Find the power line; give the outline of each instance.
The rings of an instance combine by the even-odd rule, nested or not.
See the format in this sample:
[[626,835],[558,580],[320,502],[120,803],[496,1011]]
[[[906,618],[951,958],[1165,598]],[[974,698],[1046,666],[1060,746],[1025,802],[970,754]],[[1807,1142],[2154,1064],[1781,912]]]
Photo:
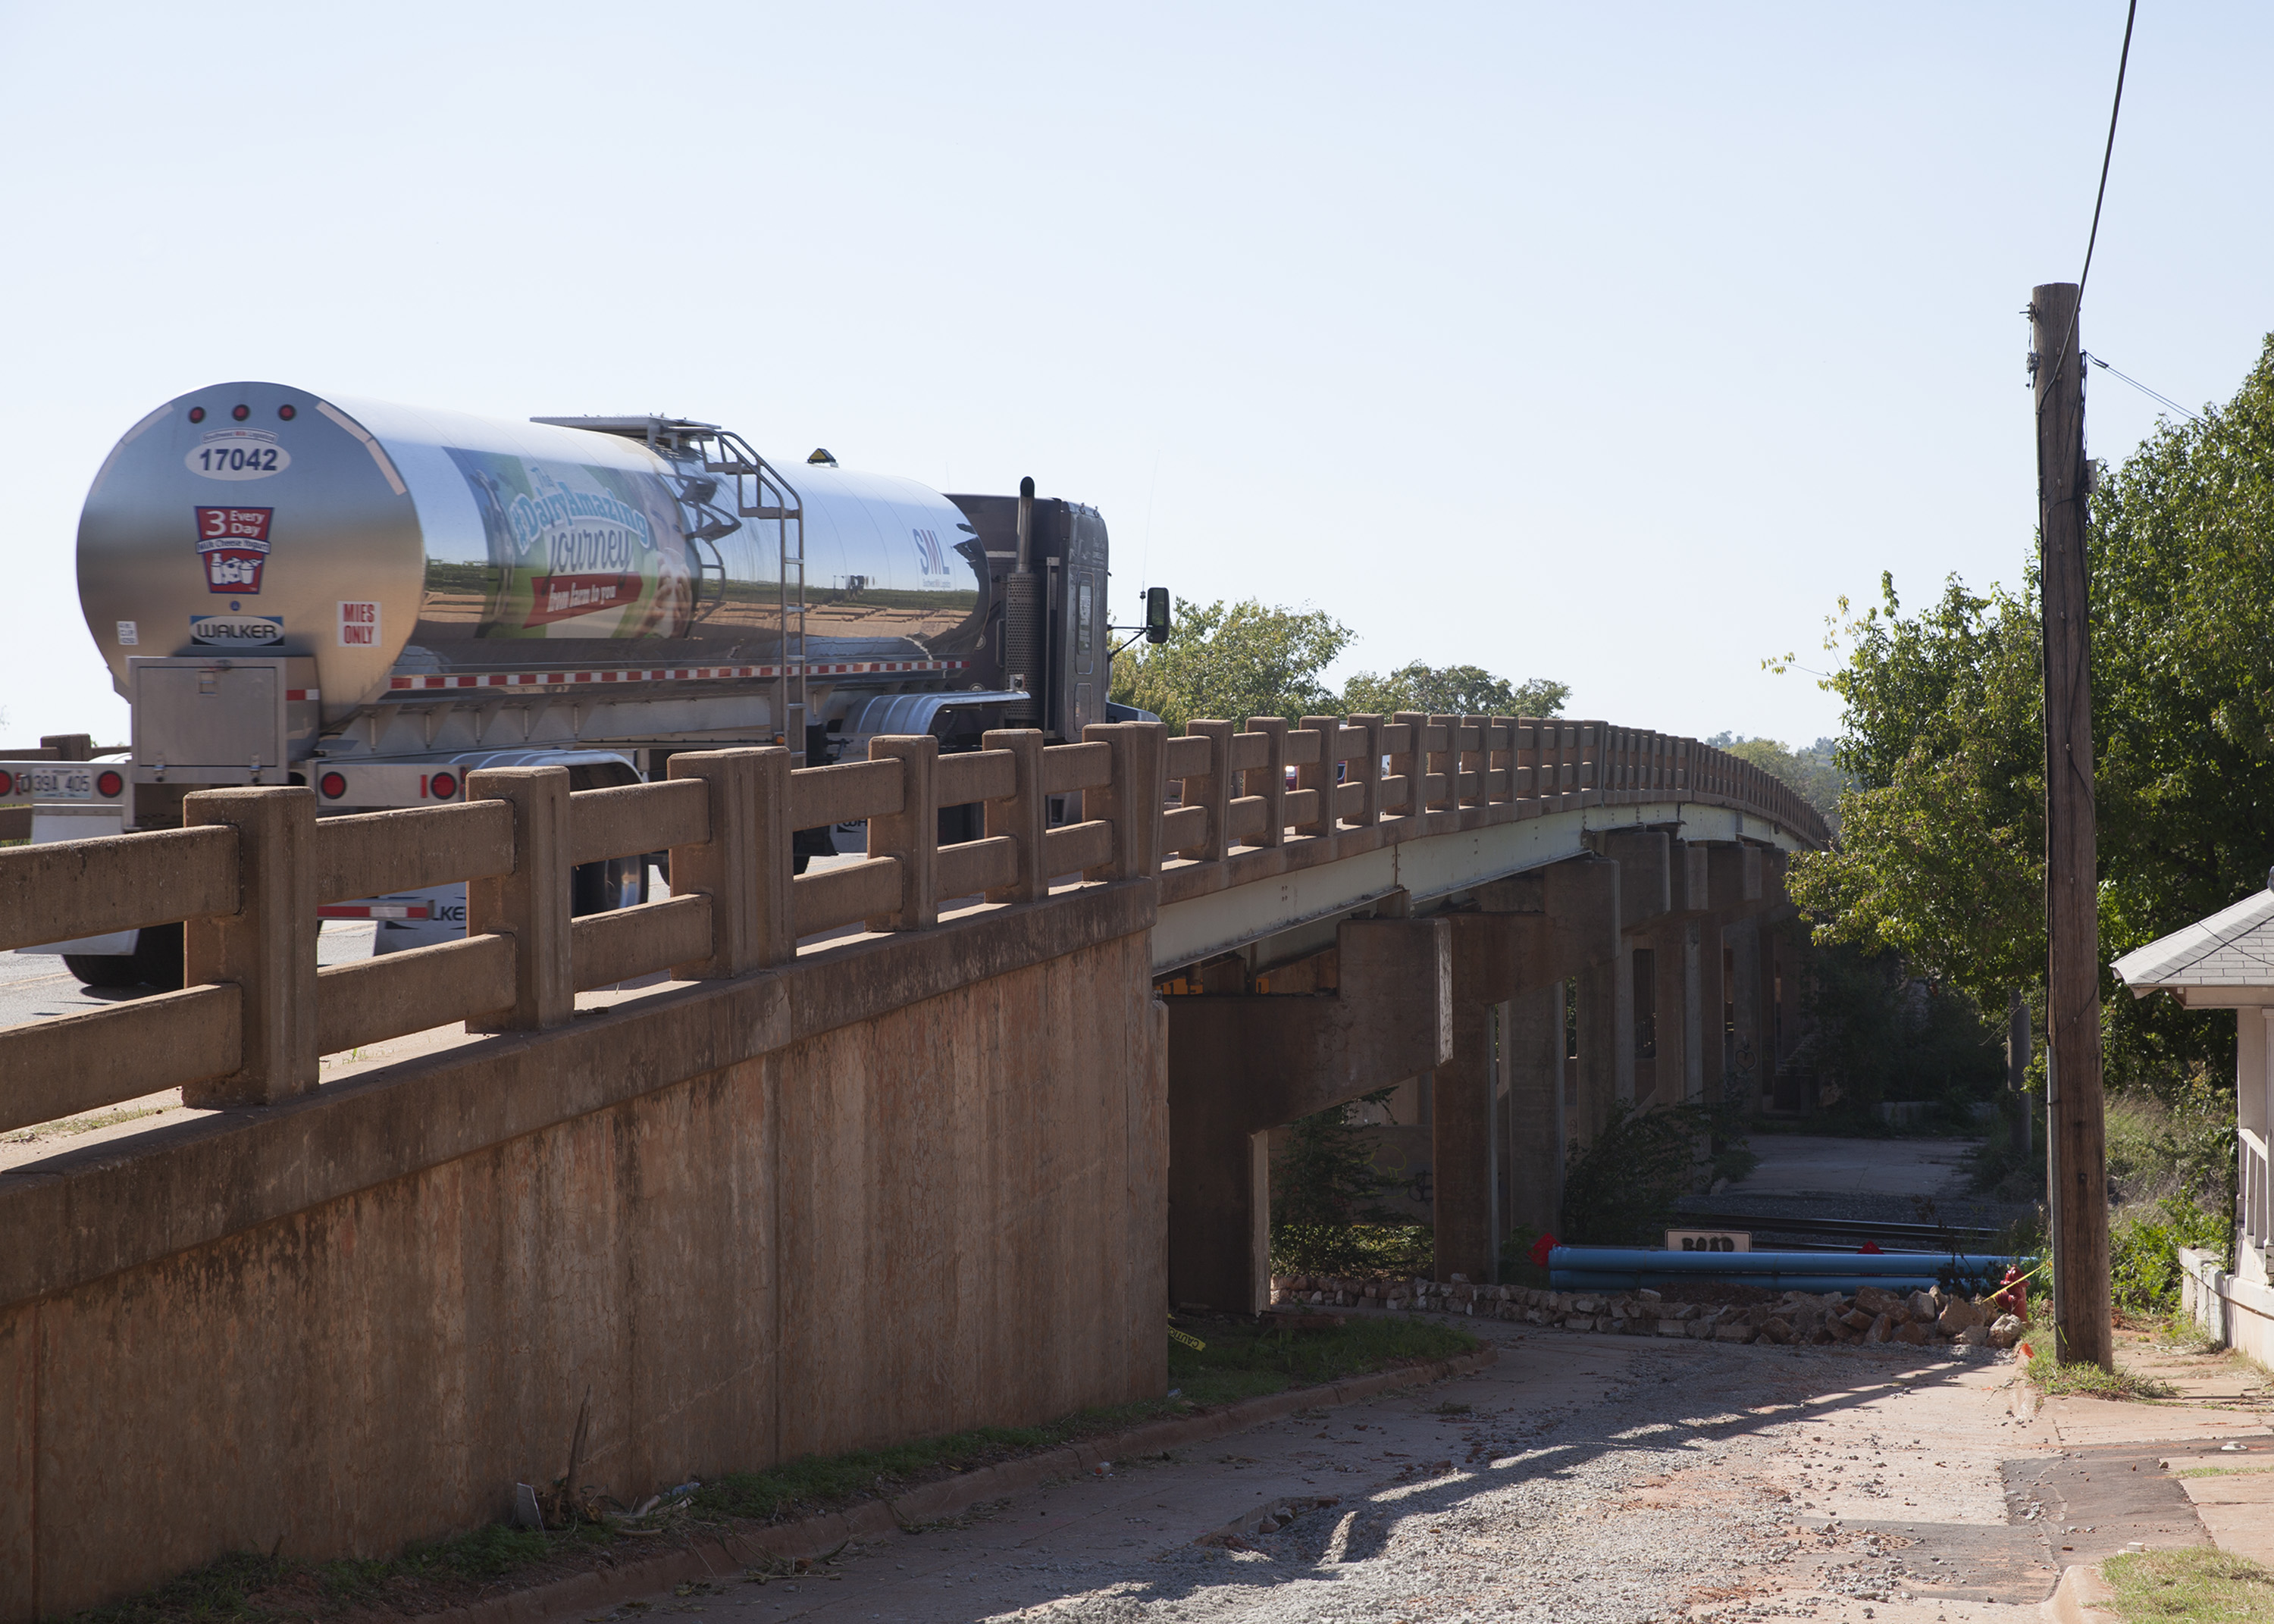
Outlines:
[[2203,419],[2170,398],[2122,372],[2100,357],[2083,351],[2083,358],[2093,365],[2104,370],[2171,410],[2177,412],[2200,426],[2203,425]]
[[2078,284],[2078,292],[2067,327],[2056,350],[2052,379],[2044,398],[2051,399],[2052,387],[2058,387],[2069,342],[2073,338],[2081,310],[2097,238],[2110,167],[2138,0],[2129,0],[2110,122],[2087,249]]

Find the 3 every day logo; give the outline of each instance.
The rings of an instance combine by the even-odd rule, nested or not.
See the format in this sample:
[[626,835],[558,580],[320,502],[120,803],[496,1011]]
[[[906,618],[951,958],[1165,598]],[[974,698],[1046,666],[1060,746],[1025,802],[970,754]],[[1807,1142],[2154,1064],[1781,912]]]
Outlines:
[[269,532],[274,510],[270,508],[194,508],[197,523],[197,549],[211,594],[252,597],[260,593],[263,570],[270,549]]

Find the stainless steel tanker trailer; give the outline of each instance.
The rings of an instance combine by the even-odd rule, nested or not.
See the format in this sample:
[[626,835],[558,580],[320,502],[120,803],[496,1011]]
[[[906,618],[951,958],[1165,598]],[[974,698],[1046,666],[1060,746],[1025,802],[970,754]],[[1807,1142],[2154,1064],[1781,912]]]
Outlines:
[[[179,824],[184,794],[215,786],[306,784],[328,813],[462,799],[468,771],[493,764],[562,764],[579,790],[659,776],[674,750],[780,743],[804,764],[863,756],[873,735],[932,732],[947,749],[974,748],[986,728],[1030,725],[1061,741],[1120,710],[1109,704],[1108,531],[1094,507],[1034,495],[943,495],[911,479],[847,470],[818,449],[790,476],[720,425],[658,417],[494,419],[237,381],[169,400],[124,433],[94,479],[78,530],[81,609],[132,717],[127,760],[11,774],[34,801],[35,839]],[[178,981],[178,927],[52,946],[88,981]],[[463,932],[463,887],[327,911],[377,917],[376,951]],[[576,875],[579,912],[623,906],[645,895],[647,861],[629,859]],[[818,856],[861,837],[857,829],[802,835],[802,854]],[[1165,630],[1166,593],[1154,593],[1147,617]]]

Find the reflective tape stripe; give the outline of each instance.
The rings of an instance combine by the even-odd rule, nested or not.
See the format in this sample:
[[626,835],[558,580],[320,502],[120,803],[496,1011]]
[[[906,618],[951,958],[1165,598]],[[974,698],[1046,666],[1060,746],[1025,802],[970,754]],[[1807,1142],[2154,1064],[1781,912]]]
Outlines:
[[[784,672],[779,665],[732,666],[636,669],[591,669],[563,672],[491,673],[389,677],[391,692],[456,691],[524,687],[745,680],[779,677]],[[802,669],[808,675],[927,673],[963,670],[968,662],[960,660],[807,663]],[[308,690],[307,697],[317,697],[316,690]]]

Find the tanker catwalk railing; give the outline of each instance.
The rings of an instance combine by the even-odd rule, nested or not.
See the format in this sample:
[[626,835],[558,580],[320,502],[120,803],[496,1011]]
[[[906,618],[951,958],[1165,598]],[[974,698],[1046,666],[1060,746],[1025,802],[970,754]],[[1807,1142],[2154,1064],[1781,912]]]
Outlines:
[[[830,946],[809,940],[851,926],[896,932],[937,925],[944,902],[1046,903],[1054,879],[1156,880],[1163,904],[1254,877],[1257,858],[1330,860],[1382,844],[1587,807],[1688,801],[1735,807],[1821,846],[1823,822],[1787,787],[1746,763],[1692,741],[1588,722],[1404,715],[1194,723],[1178,738],[1156,722],[1093,725],[1081,743],[1046,748],[1033,730],[990,732],[978,751],[943,756],[931,735],[873,739],[869,761],[794,771],[787,748],[675,754],[666,781],[571,793],[562,768],[510,768],[470,773],[463,804],[321,818],[307,788],[213,789],[184,797],[184,828],[0,851],[0,951],[184,921],[186,988],[100,1011],[0,1030],[0,1132],[179,1087],[191,1105],[273,1104],[315,1087],[320,1057],[461,1021],[471,1033],[544,1031],[572,1019],[576,993],[666,971],[681,980],[734,979]],[[319,906],[460,881],[468,883],[467,936],[437,945],[320,968]],[[668,848],[674,895],[668,900],[572,919],[569,874],[576,865]],[[865,821],[869,852],[860,861],[794,876],[795,831]],[[942,808],[982,806],[982,838],[943,846],[936,839]],[[1049,827],[1049,800],[1079,793],[1081,821]]]

